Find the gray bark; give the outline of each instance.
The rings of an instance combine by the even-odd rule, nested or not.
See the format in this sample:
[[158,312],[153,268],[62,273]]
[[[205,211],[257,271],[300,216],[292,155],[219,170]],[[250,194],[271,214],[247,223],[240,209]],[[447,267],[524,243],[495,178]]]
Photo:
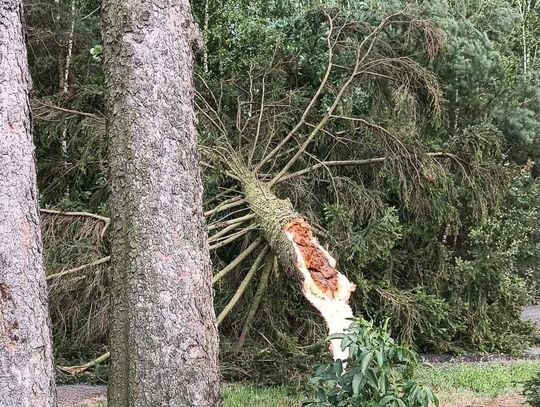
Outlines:
[[111,334],[111,376],[109,384],[109,407],[140,406],[217,406],[221,405],[218,367],[218,339],[212,300],[211,274],[206,227],[202,211],[202,184],[199,169],[194,111],[192,74],[194,50],[200,48],[200,35],[193,21],[188,0],[104,0],[103,5],[103,28],[109,149],[111,201],[112,285],[113,304]]
[[37,202],[38,196],[36,180],[29,102],[29,78],[22,20],[22,2],[18,0],[2,0],[0,7],[0,151],[0,406],[33,407],[56,406],[50,327],[47,305],[47,290],[43,265],[39,216]]

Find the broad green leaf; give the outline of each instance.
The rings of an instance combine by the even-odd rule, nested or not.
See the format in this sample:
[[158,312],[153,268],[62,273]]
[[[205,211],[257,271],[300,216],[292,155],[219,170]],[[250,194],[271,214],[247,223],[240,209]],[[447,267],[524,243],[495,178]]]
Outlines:
[[391,402],[395,399],[393,395],[387,395],[380,400],[379,405],[381,406],[385,406]]
[[373,353],[371,352],[370,352],[366,354],[366,356],[362,359],[361,364],[361,371],[364,375],[365,374],[371,362],[373,357]]
[[352,383],[353,394],[356,396],[359,395],[360,392],[366,379],[364,375],[361,373],[356,373],[353,378]]

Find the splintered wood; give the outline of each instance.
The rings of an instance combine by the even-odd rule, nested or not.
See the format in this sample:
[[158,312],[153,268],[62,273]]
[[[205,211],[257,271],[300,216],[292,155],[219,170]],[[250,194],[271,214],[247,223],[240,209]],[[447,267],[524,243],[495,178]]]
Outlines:
[[338,287],[338,272],[335,268],[335,260],[323,249],[317,244],[313,235],[310,225],[303,219],[298,218],[287,224],[284,230],[288,235],[290,239],[294,242],[295,246],[299,251],[305,265],[309,271],[312,278],[319,289],[332,298],[334,297]]
[[[293,244],[297,259],[296,266],[304,278],[302,290],[304,295],[308,300],[321,314],[325,320],[330,334],[345,332],[349,326],[353,317],[352,310],[348,303],[351,294],[357,287],[336,269],[336,261],[317,241],[309,224],[303,218],[295,218],[285,226],[283,230],[287,237]],[[348,350],[342,351],[341,346],[341,340],[331,340],[330,350],[335,360],[339,359],[344,360],[348,358]]]

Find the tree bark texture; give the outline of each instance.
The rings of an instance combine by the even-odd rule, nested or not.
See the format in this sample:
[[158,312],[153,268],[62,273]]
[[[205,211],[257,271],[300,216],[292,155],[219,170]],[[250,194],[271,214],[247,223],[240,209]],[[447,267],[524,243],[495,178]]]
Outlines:
[[26,49],[23,29],[22,0],[3,0],[0,6],[0,114],[1,118],[0,151],[0,406],[13,407],[47,407],[56,405],[50,324],[47,305],[47,290],[43,265],[35,166],[29,98],[30,79],[28,71]]
[[111,256],[113,304],[111,334],[111,376],[109,386],[109,407],[140,406],[221,406],[218,367],[218,337],[212,300],[211,273],[206,227],[202,209],[202,185],[199,168],[193,98],[194,93],[192,75],[194,54],[200,47],[200,34],[192,19],[189,0],[104,0],[103,5],[103,30],[109,148],[111,203]]

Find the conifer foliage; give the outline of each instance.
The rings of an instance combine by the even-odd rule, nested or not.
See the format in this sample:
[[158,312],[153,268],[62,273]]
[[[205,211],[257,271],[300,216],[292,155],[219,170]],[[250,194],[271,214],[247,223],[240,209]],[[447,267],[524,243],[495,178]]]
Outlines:
[[[246,349],[267,346],[269,340],[283,354],[307,357],[305,347],[324,340],[319,318],[302,299],[298,287],[266,245],[266,238],[245,194],[246,171],[310,222],[317,237],[338,260],[338,266],[357,287],[351,298],[355,313],[382,322],[387,318],[398,340],[430,351],[514,351],[527,345],[531,329],[519,319],[522,306],[537,296],[539,246],[538,231],[540,190],[537,181],[540,138],[540,62],[538,58],[540,5],[536,1],[476,0],[467,2],[382,0],[324,2],[203,0],[192,4],[206,43],[197,68],[195,95],[205,190],[205,206],[214,266],[216,298],[224,359],[249,369],[256,355],[237,360],[239,342]],[[34,80],[33,108],[35,120],[42,208],[69,210],[80,215],[42,213],[55,339],[65,358],[81,351],[97,354],[107,341],[108,319],[107,278],[107,167],[103,112],[103,81],[98,1],[90,0],[54,2],[27,1],[28,53]],[[237,377],[243,369],[223,369]]]

